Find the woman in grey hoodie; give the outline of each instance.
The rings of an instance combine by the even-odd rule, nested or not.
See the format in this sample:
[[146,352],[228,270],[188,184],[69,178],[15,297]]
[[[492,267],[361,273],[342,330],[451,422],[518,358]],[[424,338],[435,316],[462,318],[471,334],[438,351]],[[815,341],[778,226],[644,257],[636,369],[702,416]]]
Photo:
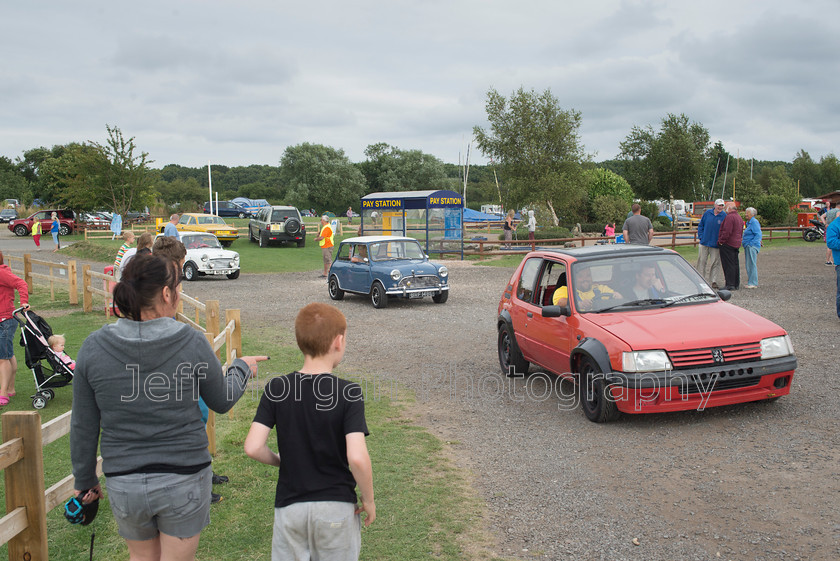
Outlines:
[[200,395],[211,409],[223,414],[240,399],[257,361],[267,357],[245,357],[235,360],[225,373],[203,334],[173,319],[179,302],[180,268],[171,259],[151,254],[137,254],[129,263],[114,290],[114,303],[123,317],[88,336],[78,354],[74,382],[71,430],[71,455],[76,492],[87,503],[102,495],[96,471],[97,442],[103,459],[102,468],[107,479],[111,507],[122,537],[126,540],[131,558],[154,559],[194,559],[201,531],[209,522],[212,471],[207,436],[197,403]]

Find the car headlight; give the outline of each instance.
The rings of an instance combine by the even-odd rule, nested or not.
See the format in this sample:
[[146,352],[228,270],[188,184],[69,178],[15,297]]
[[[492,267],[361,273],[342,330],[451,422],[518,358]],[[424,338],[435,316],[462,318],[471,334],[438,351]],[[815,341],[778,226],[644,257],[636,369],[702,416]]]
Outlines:
[[395,269],[391,271],[390,276],[394,281],[398,281],[402,276],[400,271],[396,269]]
[[233,258],[235,263],[238,263],[240,259],[240,257],[237,253]]
[[773,337],[764,339],[760,341],[762,359],[769,359],[787,356],[793,354],[793,349],[792,344],[788,335]]
[[204,262],[207,262],[209,258],[207,254],[203,254],[200,259]]
[[231,260],[229,263],[229,267],[233,267],[236,266],[236,262],[235,260]]
[[438,273],[440,277],[445,278],[448,276],[448,269],[446,266],[442,266],[438,268]]
[[646,351],[642,351],[626,352],[622,353],[622,367],[624,372],[651,372],[668,370],[672,370],[672,365],[665,351],[663,350],[650,350]]

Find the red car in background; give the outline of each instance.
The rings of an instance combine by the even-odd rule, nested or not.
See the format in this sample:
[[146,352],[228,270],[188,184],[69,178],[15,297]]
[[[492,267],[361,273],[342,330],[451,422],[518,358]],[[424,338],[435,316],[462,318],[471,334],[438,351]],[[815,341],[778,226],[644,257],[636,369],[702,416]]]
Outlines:
[[661,247],[610,244],[583,248],[528,253],[506,286],[498,308],[498,357],[504,375],[527,375],[531,363],[559,376],[556,389],[563,378],[570,378],[578,385],[573,405],[579,401],[586,417],[593,422],[613,421],[622,413],[647,413],[688,410],[777,398],[789,393],[797,362],[787,331],[763,317],[729,303],[730,292],[713,290],[688,262],[675,252]]
[[75,219],[75,213],[71,210],[50,209],[39,211],[26,218],[16,219],[9,222],[8,229],[18,236],[26,236],[30,234],[35,220],[40,220],[43,234],[48,235],[52,224],[52,220],[51,216],[53,212],[57,213],[59,219],[60,227],[59,232],[62,237],[71,234],[76,230],[77,226]]

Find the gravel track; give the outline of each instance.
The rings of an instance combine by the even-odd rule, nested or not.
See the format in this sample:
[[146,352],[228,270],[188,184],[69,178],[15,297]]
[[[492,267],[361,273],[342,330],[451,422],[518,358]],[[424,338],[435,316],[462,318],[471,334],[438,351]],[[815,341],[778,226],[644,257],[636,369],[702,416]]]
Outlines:
[[[495,554],[506,558],[675,560],[734,559],[835,560],[840,558],[840,468],[836,352],[840,324],[834,310],[834,269],[824,266],[824,244],[761,251],[759,258],[760,289],[736,291],[730,302],[757,312],[790,331],[799,362],[791,395],[772,403],[762,402],[692,412],[623,417],[617,423],[598,425],[586,421],[579,409],[565,410],[556,394],[543,398],[547,377],[533,373],[527,379],[510,382],[500,374],[496,352],[495,322],[498,299],[513,270],[449,262],[452,290],[448,303],[392,301],[388,309],[374,310],[367,298],[350,295],[336,304],[348,317],[348,353],[339,371],[372,377],[378,392],[394,392],[393,380],[417,393],[416,420],[447,442],[456,464],[472,473],[475,489],[488,508],[488,529],[496,541]],[[219,299],[223,308],[240,308],[245,327],[276,334],[276,326],[292,327],[297,309],[311,301],[330,302],[325,281],[314,272],[274,275],[242,275],[238,280],[204,279],[183,285],[185,292],[202,300]],[[572,391],[564,382],[559,390]]]

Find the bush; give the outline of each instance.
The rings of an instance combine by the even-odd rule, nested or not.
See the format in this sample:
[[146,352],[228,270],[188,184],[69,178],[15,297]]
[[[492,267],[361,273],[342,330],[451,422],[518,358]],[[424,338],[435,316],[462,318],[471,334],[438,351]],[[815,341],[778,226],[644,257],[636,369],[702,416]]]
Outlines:
[[757,200],[756,207],[757,213],[765,219],[768,224],[781,224],[786,221],[790,213],[789,206],[786,200],[782,197],[778,195],[764,195]]
[[[538,227],[535,233],[535,240],[547,239],[568,238],[573,237],[570,229],[561,226],[559,227],[552,227],[542,228]],[[528,240],[528,234],[527,227],[520,226],[516,230],[516,234],[514,239],[523,240]],[[504,232],[498,236],[499,241],[504,241]]]

